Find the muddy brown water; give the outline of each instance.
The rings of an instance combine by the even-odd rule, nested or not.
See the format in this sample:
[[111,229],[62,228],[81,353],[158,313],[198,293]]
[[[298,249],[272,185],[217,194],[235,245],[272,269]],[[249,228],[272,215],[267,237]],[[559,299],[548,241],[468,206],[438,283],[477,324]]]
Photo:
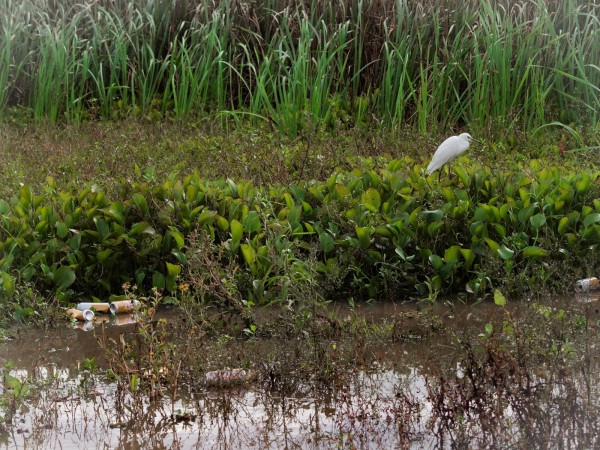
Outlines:
[[[558,438],[563,448],[594,445],[597,422],[587,412],[599,407],[598,368],[597,364],[599,303],[596,299],[565,298],[538,302],[552,315],[564,308],[567,318],[562,323],[586,328],[571,343],[574,364],[560,366],[574,369],[555,378],[552,365],[509,367],[510,386],[491,392],[489,386],[463,383],[471,377],[504,377],[503,369],[491,363],[494,352],[501,352],[503,347],[484,347],[483,365],[470,367],[456,336],[466,336],[476,342],[485,341],[486,323],[501,328],[506,312],[489,301],[473,305],[431,306],[384,303],[365,304],[352,310],[340,305],[331,307],[342,324],[363,316],[369,324],[396,324],[392,333],[363,340],[356,336],[322,335],[318,345],[277,337],[217,340],[207,347],[205,370],[231,368],[236,359],[250,365],[258,374],[257,379],[241,384],[212,387],[198,382],[194,389],[181,387],[174,400],[167,394],[157,403],[140,394],[138,399],[128,398],[116,381],[106,376],[108,365],[97,339],[100,334],[117,339],[135,332],[137,324],[123,316],[97,325],[69,324],[49,330],[25,329],[15,331],[12,338],[0,344],[0,361],[9,364],[3,372],[31,386],[31,392],[19,399],[11,421],[0,434],[1,448],[77,449],[82,448],[166,449],[311,448],[424,448],[533,447]],[[310,366],[312,356],[295,356],[310,344],[336,375],[319,381],[320,367]],[[517,318],[533,314],[529,302],[511,303],[511,315]],[[5,380],[0,410],[6,418],[7,403],[14,402]],[[439,318],[435,331],[423,333],[423,316]],[[541,391],[541,378],[556,383],[531,403],[531,392]],[[181,321],[181,312],[169,311],[158,314],[169,322]],[[86,372],[84,361],[93,359],[95,370]],[[512,402],[514,391],[523,388],[523,397]],[[553,362],[563,354],[548,351]],[[487,435],[502,431],[504,439]],[[488,392],[484,395],[472,396],[477,389]],[[557,339],[553,334],[548,342],[549,349]],[[564,432],[564,423],[570,423],[573,430]]]

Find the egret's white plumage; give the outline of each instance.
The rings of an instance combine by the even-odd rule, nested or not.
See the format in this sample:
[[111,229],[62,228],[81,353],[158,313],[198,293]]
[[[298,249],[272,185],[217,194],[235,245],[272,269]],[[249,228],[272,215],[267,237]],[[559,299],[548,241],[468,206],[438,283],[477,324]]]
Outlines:
[[463,153],[469,148],[470,142],[475,140],[467,133],[463,133],[459,135],[450,137],[443,142],[437,149],[432,159],[427,168],[428,173],[430,174],[441,167],[445,164],[450,162]]

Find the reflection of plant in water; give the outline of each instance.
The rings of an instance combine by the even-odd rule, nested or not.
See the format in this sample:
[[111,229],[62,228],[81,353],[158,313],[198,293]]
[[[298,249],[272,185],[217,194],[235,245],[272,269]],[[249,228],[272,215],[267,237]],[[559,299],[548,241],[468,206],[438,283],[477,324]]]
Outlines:
[[0,412],[3,414],[0,417],[0,426],[12,425],[15,414],[24,403],[24,399],[30,394],[30,385],[28,381],[21,381],[16,377],[11,375],[10,372],[13,366],[9,360],[6,364],[2,371],[2,377],[1,382],[2,394],[0,397]]
[[[152,402],[159,401],[163,396],[169,395],[172,410],[170,415],[174,416],[174,406],[177,400],[181,376],[181,369],[185,360],[191,353],[190,349],[186,350],[177,347],[170,337],[170,332],[166,319],[156,319],[155,314],[163,298],[162,293],[154,287],[151,297],[136,297],[128,284],[123,285],[127,299],[138,299],[144,305],[136,315],[135,331],[129,335],[122,334],[116,339],[101,336],[99,341],[110,367],[108,374],[116,379],[119,392],[123,394],[121,406],[134,416],[143,412],[145,397]],[[132,404],[127,404],[126,397],[133,400]]]
[[[590,393],[594,387],[590,375],[592,371],[589,361],[589,330],[580,325],[580,316],[571,317],[564,311],[532,304],[530,314],[514,315],[506,305],[506,299],[497,291],[495,297],[496,304],[503,308],[504,318],[499,326],[488,322],[478,340],[458,339],[463,355],[453,370],[441,369],[438,375],[427,380],[428,398],[432,405],[430,424],[440,446],[460,447],[474,445],[482,447],[512,445],[520,447],[543,447],[551,442],[562,448],[597,448],[600,443],[600,425],[597,420],[600,406]],[[576,341],[585,347],[575,348]],[[533,320],[528,320],[528,315],[533,316]]]

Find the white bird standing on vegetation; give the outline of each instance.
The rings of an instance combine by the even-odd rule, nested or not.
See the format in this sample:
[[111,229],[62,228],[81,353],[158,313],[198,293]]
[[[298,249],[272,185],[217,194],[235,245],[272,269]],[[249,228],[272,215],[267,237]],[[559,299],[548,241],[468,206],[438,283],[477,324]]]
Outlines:
[[446,139],[437,149],[432,159],[427,168],[428,174],[431,174],[445,164],[450,162],[463,153],[468,149],[471,141],[480,142],[473,138],[467,133],[463,133],[457,136],[452,136]]

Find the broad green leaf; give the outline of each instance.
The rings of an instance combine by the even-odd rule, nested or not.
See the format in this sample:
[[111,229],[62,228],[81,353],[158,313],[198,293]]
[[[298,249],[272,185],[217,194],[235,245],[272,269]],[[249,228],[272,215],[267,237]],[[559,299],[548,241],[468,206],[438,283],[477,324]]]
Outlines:
[[143,215],[147,215],[149,213],[149,209],[148,204],[146,199],[143,195],[139,193],[135,193],[132,197],[135,204]]
[[62,222],[56,222],[56,228],[57,236],[63,239],[67,236],[68,230],[67,226]]
[[466,187],[470,186],[471,182],[471,179],[465,169],[459,166],[455,166],[454,169],[455,172],[458,176],[463,185]]
[[585,228],[589,227],[592,224],[600,221],[600,213],[591,213],[586,216],[583,220],[583,224]]
[[378,211],[381,204],[381,200],[379,192],[373,188],[369,188],[361,195],[361,200],[364,206],[368,209],[373,212]]
[[328,253],[334,249],[335,243],[334,239],[328,233],[321,230],[319,233],[319,239],[324,253]]
[[440,256],[434,254],[429,256],[429,260],[436,272],[438,272],[442,269],[444,265],[444,261],[443,260]]
[[97,253],[97,260],[101,263],[103,263],[112,255],[113,251],[112,249],[106,249]]
[[252,266],[256,261],[256,253],[252,246],[248,244],[241,244],[241,250],[244,258],[246,262],[249,266]]
[[12,297],[15,291],[15,283],[13,277],[9,274],[5,272],[2,272],[2,287],[4,292],[8,297]]
[[216,221],[217,227],[223,231],[224,231],[228,230],[229,226],[229,223],[226,218],[225,218],[221,216],[217,216]]
[[169,276],[175,277],[179,275],[182,269],[181,265],[176,264],[172,264],[168,262],[166,262],[167,272]]
[[342,184],[336,183],[333,189],[333,191],[335,194],[336,198],[340,200],[344,200],[347,197],[351,196],[351,193],[347,186],[346,186]]
[[444,222],[433,222],[428,225],[427,230],[429,236],[433,236],[444,226]]
[[80,233],[76,233],[70,240],[69,247],[74,250],[79,250],[81,245],[81,235]]
[[423,211],[421,213],[422,216],[425,220],[435,222],[440,221],[442,220],[444,216],[444,212],[438,209],[439,210]]
[[371,239],[371,231],[369,228],[357,227],[359,226],[355,227],[355,228],[359,243],[360,247],[362,250],[366,250],[370,245]]
[[565,232],[569,222],[569,218],[567,217],[562,217],[559,222],[558,227],[558,233],[562,236]]
[[449,264],[455,264],[459,262],[461,255],[461,249],[458,245],[454,245],[445,250],[444,255],[444,260]]
[[547,256],[548,252],[544,249],[540,247],[536,246],[527,246],[523,251],[523,255],[526,257],[542,257]]
[[217,211],[208,210],[204,210],[197,219],[197,222],[199,226],[203,226],[207,224],[212,224],[214,221],[217,215]]
[[140,234],[144,233],[152,235],[156,235],[156,231],[152,227],[150,223],[146,222],[142,222],[135,224],[131,229],[128,234],[131,237],[139,236]]
[[31,187],[28,183],[25,183],[20,189],[20,202],[21,206],[25,207],[29,207],[31,204],[33,197],[33,193]]
[[259,231],[260,227],[260,219],[256,211],[250,211],[243,222],[244,226],[244,230],[251,234],[255,233],[255,232]]
[[509,248],[502,244],[498,250],[498,253],[501,258],[505,260],[508,260],[512,258],[515,252]]
[[110,232],[109,226],[106,221],[100,218],[96,217],[95,216],[94,220],[101,242],[102,240],[103,242]]
[[165,288],[167,291],[174,292],[176,291],[178,287],[177,285],[175,276],[171,275],[169,275],[165,277]]
[[546,224],[546,218],[544,214],[540,213],[539,213],[531,217],[530,218],[530,222],[533,228],[537,230]]
[[501,306],[505,306],[507,301],[506,300],[506,299],[502,293],[499,289],[496,289],[494,292],[494,301],[496,305]]
[[467,268],[471,267],[475,259],[475,253],[470,249],[462,249],[461,247],[461,251],[460,249],[462,255],[465,260]]
[[174,227],[169,227],[170,229],[169,233],[171,237],[172,236],[176,243],[177,248],[180,249],[185,245],[185,240],[183,235]]
[[53,281],[59,288],[63,289],[67,288],[74,283],[76,279],[76,275],[74,271],[70,266],[64,266],[59,268],[54,272]]
[[488,238],[485,238],[485,240],[488,246],[492,252],[496,252],[498,251],[500,247],[498,243],[492,239]]
[[234,253],[239,246],[243,233],[243,226],[238,220],[234,219],[230,222],[232,242],[231,243],[231,249]]
[[158,289],[164,289],[165,287],[165,278],[163,274],[159,272],[155,272],[153,273],[152,282],[152,286]]

